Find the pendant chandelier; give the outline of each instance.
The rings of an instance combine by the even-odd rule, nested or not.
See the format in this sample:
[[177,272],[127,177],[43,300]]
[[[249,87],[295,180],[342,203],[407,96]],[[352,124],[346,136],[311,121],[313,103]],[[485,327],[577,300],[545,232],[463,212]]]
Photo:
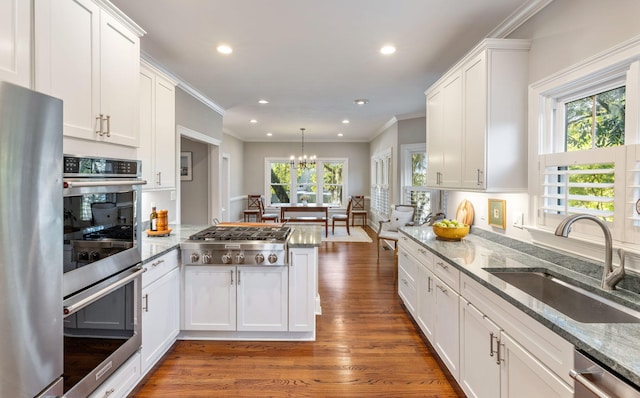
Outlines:
[[301,155],[296,162],[295,156],[292,154],[290,162],[291,166],[296,166],[300,169],[312,168],[315,167],[316,161],[316,156],[311,154],[308,158],[304,151],[304,136],[305,128],[300,128],[302,137],[301,150]]

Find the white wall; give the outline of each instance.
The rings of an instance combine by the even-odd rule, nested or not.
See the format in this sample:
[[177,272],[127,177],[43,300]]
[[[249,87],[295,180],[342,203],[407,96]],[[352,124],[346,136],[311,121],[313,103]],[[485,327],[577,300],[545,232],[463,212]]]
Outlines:
[[180,185],[181,205],[181,224],[208,224],[210,220],[208,220],[208,182],[210,179],[209,172],[208,151],[209,153],[208,145],[203,143],[181,138],[181,152],[192,152],[192,180],[179,181]]
[[246,196],[248,193],[244,191],[243,182],[245,175],[244,142],[228,134],[223,134],[222,153],[229,155],[230,183],[229,195],[230,197],[230,207],[228,210],[229,220],[236,221],[241,220],[243,216],[242,212],[246,205]]
[[[380,134],[378,134],[370,144],[369,149],[369,157],[367,161],[367,168],[371,170],[371,158],[374,156],[391,148],[392,156],[392,174],[389,182],[391,189],[389,200],[389,204],[395,204],[400,203],[399,189],[400,189],[399,169],[400,161],[399,163],[398,134],[398,123],[394,122],[386,127]],[[368,191],[366,195],[368,196],[370,192],[370,182],[367,186]],[[371,220],[374,222],[378,220]]]

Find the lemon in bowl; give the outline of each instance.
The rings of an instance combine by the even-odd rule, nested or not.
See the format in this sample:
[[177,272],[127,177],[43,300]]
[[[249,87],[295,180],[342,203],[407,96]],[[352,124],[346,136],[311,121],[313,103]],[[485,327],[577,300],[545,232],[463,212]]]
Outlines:
[[433,231],[437,238],[437,239],[451,241],[458,241],[468,235],[471,226],[459,222],[456,220],[446,220],[446,219],[438,222],[433,225]]

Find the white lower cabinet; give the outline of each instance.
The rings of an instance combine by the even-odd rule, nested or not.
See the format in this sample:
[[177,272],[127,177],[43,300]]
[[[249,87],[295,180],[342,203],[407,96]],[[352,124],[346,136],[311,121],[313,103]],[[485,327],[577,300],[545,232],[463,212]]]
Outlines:
[[442,360],[457,380],[459,371],[458,300],[459,294],[437,275],[442,275],[454,280],[457,271],[452,267],[445,268],[445,264],[439,265],[440,268],[434,269],[433,255],[422,253],[422,261],[418,260],[407,247],[400,244],[398,258],[398,292],[405,305],[434,347]]
[[446,365],[453,376],[457,379],[459,378],[459,319],[458,315],[459,301],[459,294],[437,277],[434,276],[434,286],[433,290],[435,301],[434,305],[435,313],[435,319],[434,332],[435,338],[433,344],[440,357]]
[[418,261],[411,255],[404,251],[398,254],[398,293],[405,305],[407,309],[414,317],[416,316],[417,302],[417,287],[416,289],[418,270]]
[[289,280],[288,284],[289,294],[288,300],[289,324],[288,330],[291,332],[315,332],[316,322],[315,314],[317,289],[317,247],[310,248],[295,248],[289,250]]
[[[399,256],[398,292],[408,310],[451,373],[456,379],[468,397],[481,398],[573,397],[573,384],[568,372],[573,366],[574,346],[465,274],[460,272],[458,268],[429,252],[417,255],[416,243],[400,238],[398,250]],[[408,281],[413,267],[406,264],[415,264],[417,268],[415,279],[416,309],[411,311],[403,279]]]
[[144,374],[153,366],[172,345],[180,329],[180,275],[179,268],[175,267],[169,272],[143,289],[142,294],[143,304],[142,315],[142,369]]
[[529,352],[502,330],[500,338],[501,386],[499,397],[518,398],[570,398],[574,396],[573,388],[568,385]]
[[141,356],[138,351],[111,376],[92,393],[88,398],[124,398],[130,393],[137,384],[142,375],[141,370]]
[[215,266],[185,266],[184,283],[184,330],[231,331],[286,331],[288,327],[288,280],[287,267]]
[[459,382],[466,395],[471,398],[488,397],[500,397],[500,373],[501,369],[497,355],[497,346],[500,335],[500,328],[465,299],[461,297],[460,302],[460,377]]
[[[572,345],[539,324],[524,324],[519,328],[516,320],[512,319],[513,311],[505,312],[499,311],[505,303],[496,297],[491,301],[493,293],[464,275],[462,281],[462,294],[466,294],[470,297],[460,297],[460,384],[467,396],[477,398],[511,397],[515,398],[540,397],[573,397],[573,389],[569,383],[557,375],[549,366],[555,366],[558,372],[568,375],[571,365],[569,356],[573,350]],[[544,355],[555,360],[555,364],[550,360],[545,364],[538,358]],[[510,333],[528,335],[519,342]],[[521,314],[516,317],[524,322],[529,320],[528,316]],[[531,351],[538,351],[538,356],[534,355]],[[544,351],[540,351],[540,347],[544,347]],[[491,314],[492,319],[486,312]]]

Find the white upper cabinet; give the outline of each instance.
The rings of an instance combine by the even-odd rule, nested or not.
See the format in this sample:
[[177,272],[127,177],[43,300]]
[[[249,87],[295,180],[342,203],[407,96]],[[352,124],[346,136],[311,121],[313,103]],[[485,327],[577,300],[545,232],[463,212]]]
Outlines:
[[175,83],[167,77],[143,62],[141,67],[139,80],[140,88],[140,145],[138,149],[138,157],[142,162],[143,177],[147,182],[143,189],[172,189],[176,187],[176,141],[175,118]]
[[430,88],[426,92],[427,135],[426,139],[428,160],[427,183],[430,187],[455,189],[508,192],[527,190],[527,134],[526,125],[529,40],[485,39]]
[[64,136],[135,147],[139,145],[139,83],[140,37],[144,32],[131,21],[116,13],[115,8],[105,1],[96,2],[89,0],[61,0],[54,2],[47,0],[35,0],[35,89],[64,100]]
[[6,81],[26,87],[30,87],[31,73],[30,65],[31,61],[31,4],[29,1],[17,0],[0,0],[0,81]]

